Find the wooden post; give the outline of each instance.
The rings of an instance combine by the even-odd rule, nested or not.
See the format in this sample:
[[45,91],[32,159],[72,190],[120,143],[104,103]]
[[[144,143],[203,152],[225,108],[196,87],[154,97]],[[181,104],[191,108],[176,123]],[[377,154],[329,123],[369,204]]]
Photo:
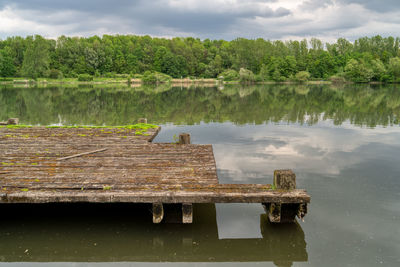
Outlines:
[[291,170],[275,170],[274,173],[274,179],[273,183],[276,189],[278,189],[291,190],[296,189],[296,177],[295,173]]
[[181,133],[179,136],[179,144],[190,144],[191,142],[190,134],[186,133]]
[[7,122],[8,125],[18,125],[19,123],[19,118],[9,118]]
[[163,219],[164,213],[163,204],[161,203],[153,203],[152,206],[153,219],[153,223],[160,223]]
[[278,203],[271,203],[269,206],[268,217],[271,223],[277,223],[281,222],[281,212],[282,204]]
[[147,118],[139,118],[138,121],[138,123],[143,123],[147,124]]
[[[304,207],[299,204],[290,204],[272,203],[266,204],[268,203],[262,203],[268,215],[270,222],[275,223],[281,223],[294,222],[296,215],[300,215],[300,216],[304,217],[303,213]],[[291,170],[275,170],[274,175],[273,184],[276,189],[287,190],[291,190],[296,189],[296,177],[295,173]]]
[[297,211],[297,217],[302,220],[304,221],[304,218],[307,213],[307,203],[302,203],[301,205],[300,203]]
[[187,224],[192,223],[193,221],[193,208],[191,203],[183,203],[182,206],[182,223]]

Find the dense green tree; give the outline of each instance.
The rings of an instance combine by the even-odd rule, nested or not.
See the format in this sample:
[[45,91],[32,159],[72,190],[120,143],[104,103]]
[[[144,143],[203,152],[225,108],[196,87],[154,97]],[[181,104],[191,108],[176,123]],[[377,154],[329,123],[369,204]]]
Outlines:
[[387,81],[389,77],[387,74],[387,71],[383,63],[380,59],[375,59],[371,61],[372,75],[372,80],[377,81]]
[[43,37],[36,35],[33,40],[29,45],[26,50],[24,55],[24,59],[22,67],[22,73],[26,76],[32,78],[44,77],[47,70],[49,66],[49,45]]
[[397,82],[399,82],[400,80],[400,58],[398,57],[393,57],[395,58],[391,58],[389,62],[388,69],[391,76],[392,81]]
[[11,55],[11,49],[8,47],[3,48],[5,49],[0,49],[0,77],[8,77],[13,76],[16,72],[16,68],[14,64],[13,59]]

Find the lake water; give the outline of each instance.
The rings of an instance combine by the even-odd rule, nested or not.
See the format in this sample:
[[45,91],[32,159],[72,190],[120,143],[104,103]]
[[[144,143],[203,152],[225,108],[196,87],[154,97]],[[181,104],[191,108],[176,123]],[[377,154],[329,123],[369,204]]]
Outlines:
[[0,266],[161,266],[191,266],[400,266],[400,85],[378,86],[359,85],[333,86],[326,85],[294,86],[290,85],[236,86],[198,88],[140,87],[136,88],[95,85],[78,87],[16,88],[8,86],[0,87],[0,120],[18,116],[21,124],[44,125],[54,124],[75,125],[116,125],[131,124],[141,117],[146,117],[150,123],[162,125],[162,130],[154,142],[173,142],[173,136],[183,132],[191,133],[193,143],[213,145],[220,182],[225,183],[271,183],[274,169],[292,168],[297,176],[297,188],[306,188],[312,198],[305,221],[297,224],[276,226],[269,224],[261,206],[256,204],[235,204],[195,205],[194,223],[190,225],[169,224],[153,225],[148,205],[95,205],[91,204],[23,206],[0,206]]

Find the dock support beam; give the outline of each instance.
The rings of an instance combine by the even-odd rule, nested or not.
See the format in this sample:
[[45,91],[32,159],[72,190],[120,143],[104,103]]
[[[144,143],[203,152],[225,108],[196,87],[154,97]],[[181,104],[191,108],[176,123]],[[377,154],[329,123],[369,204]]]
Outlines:
[[159,223],[163,220],[164,214],[163,204],[161,203],[153,203],[152,205],[153,223]]
[[182,223],[187,224],[189,224],[193,222],[193,207],[191,203],[182,203]]

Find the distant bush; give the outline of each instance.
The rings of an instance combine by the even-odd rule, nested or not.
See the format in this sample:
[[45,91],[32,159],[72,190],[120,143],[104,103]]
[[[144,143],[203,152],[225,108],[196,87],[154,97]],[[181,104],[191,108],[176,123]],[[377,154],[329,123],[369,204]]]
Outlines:
[[344,77],[338,75],[334,75],[330,77],[329,80],[333,83],[345,83],[346,81]]
[[239,79],[239,73],[236,71],[232,69],[227,69],[218,75],[218,77],[220,77],[225,81],[238,81]]
[[79,74],[78,77],[78,81],[93,81],[93,76],[92,76],[88,74]]
[[345,67],[344,72],[346,79],[347,79],[354,82],[361,83],[369,82],[373,76],[373,70],[362,60],[350,59],[347,63]]
[[239,78],[241,82],[253,82],[255,81],[255,77],[254,73],[250,70],[244,69],[246,68],[241,68],[239,72]]
[[143,75],[142,80],[145,83],[150,83],[148,84],[155,83],[164,83],[168,82],[172,80],[172,77],[166,74],[161,73],[157,72],[146,71]]
[[271,80],[271,79],[268,67],[267,65],[263,64],[261,67],[260,71],[258,75],[256,75],[256,81],[267,81]]
[[262,77],[259,73],[258,75],[255,75],[255,82],[261,82],[265,81],[263,75]]
[[103,77],[108,78],[116,78],[116,72],[110,72],[103,74]]
[[117,74],[113,77],[117,78],[121,78],[125,79],[129,78],[130,75],[128,74]]
[[295,80],[299,82],[305,82],[309,80],[311,75],[310,74],[309,72],[305,71],[302,71],[298,72],[295,76]]
[[275,69],[274,72],[273,72],[271,77],[273,81],[280,82],[282,82],[286,80],[286,77],[280,74],[282,73],[277,69]]
[[56,69],[52,69],[47,71],[46,76],[47,77],[51,79],[60,79],[64,78],[64,77],[63,73],[59,70]]
[[15,78],[9,77],[0,77],[0,81],[13,81],[14,79]]

